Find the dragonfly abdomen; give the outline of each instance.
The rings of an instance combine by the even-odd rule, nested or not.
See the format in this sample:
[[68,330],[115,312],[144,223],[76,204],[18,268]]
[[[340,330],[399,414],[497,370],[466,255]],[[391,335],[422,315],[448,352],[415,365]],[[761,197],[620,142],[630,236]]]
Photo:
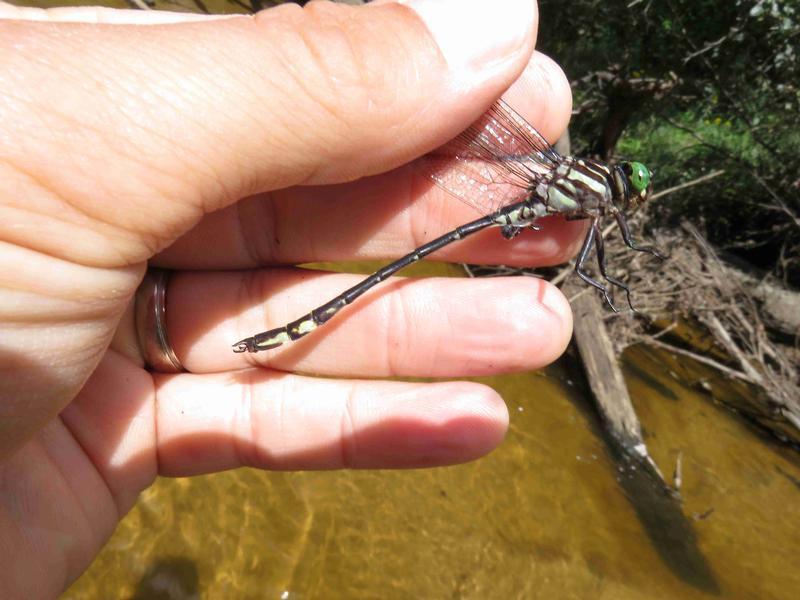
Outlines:
[[535,220],[549,214],[562,214],[568,219],[589,218],[591,223],[574,268],[582,279],[602,292],[609,305],[616,311],[607,286],[589,276],[583,268],[592,247],[596,248],[599,269],[605,281],[626,291],[630,306],[630,292],[625,284],[607,274],[600,225],[605,215],[613,216],[619,225],[624,242],[632,249],[660,256],[654,248],[636,245],[632,239],[624,215],[647,200],[651,189],[651,173],[642,163],[626,161],[613,167],[599,161],[561,156],[538,131],[500,99],[481,119],[454,140],[444,161],[440,155],[431,155],[424,163],[430,177],[443,189],[486,215],[437,238],[381,269],[331,300],[291,323],[241,340],[233,345],[234,352],[256,352],[273,348],[304,336],[329,320],[344,307],[392,274],[443,247],[485,228],[497,226],[504,237],[511,239],[527,227],[538,229]]
[[495,226],[518,228],[530,225],[537,216],[535,207],[527,199],[504,208],[492,214],[459,227],[425,244],[394,262],[383,267],[359,283],[300,318],[283,326],[241,340],[232,346],[235,352],[255,352],[272,349],[305,336],[329,320],[342,309],[370,289],[398,271],[420,260],[426,256],[447,245],[488,227]]

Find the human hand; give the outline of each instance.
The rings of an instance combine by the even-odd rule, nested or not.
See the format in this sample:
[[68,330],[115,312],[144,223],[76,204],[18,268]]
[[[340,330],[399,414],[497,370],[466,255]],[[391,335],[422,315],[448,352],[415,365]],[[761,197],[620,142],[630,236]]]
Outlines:
[[[0,297],[3,377],[0,381],[0,598],[53,596],[82,573],[140,493],[159,475],[183,476],[249,465],[267,469],[380,468],[444,465],[474,459],[500,443],[508,423],[506,408],[493,389],[474,383],[399,383],[357,377],[478,375],[541,367],[562,353],[572,330],[568,305],[556,288],[533,278],[471,280],[441,279],[385,283],[311,336],[273,352],[235,356],[229,346],[246,335],[297,317],[359,280],[354,276],[276,267],[287,263],[395,258],[430,238],[478,216],[404,164],[458,134],[519,76],[507,99],[552,139],[563,130],[570,114],[569,87],[557,66],[533,50],[536,14],[527,0],[506,0],[489,5],[431,0],[401,4],[285,6],[248,17],[210,19],[171,14],[88,9],[26,10],[0,4],[0,187]],[[573,250],[582,225],[555,220],[539,233],[507,242],[494,230],[449,247],[436,256],[445,260],[527,264],[561,263]],[[149,263],[173,270],[166,309],[169,338],[187,373],[168,375],[146,371],[133,324],[133,297]],[[331,375],[338,379],[303,378],[294,371]]]

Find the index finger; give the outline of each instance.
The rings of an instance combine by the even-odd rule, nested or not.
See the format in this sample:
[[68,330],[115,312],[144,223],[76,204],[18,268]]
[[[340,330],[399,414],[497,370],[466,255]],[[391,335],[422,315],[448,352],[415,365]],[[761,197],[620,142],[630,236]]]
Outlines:
[[[474,209],[433,184],[425,172],[411,164],[380,175],[338,185],[294,187],[245,199],[233,206],[208,215],[192,230],[155,258],[159,265],[171,268],[200,268],[227,269],[310,262],[393,259],[408,252],[428,240],[480,216]],[[518,237],[511,245],[493,228],[473,238],[445,248],[435,256],[440,259],[462,262],[500,263],[511,265],[539,265],[564,263],[575,251],[584,227],[582,223],[549,218],[547,225],[534,235]],[[565,75],[558,65],[541,53],[535,53],[521,76],[502,97],[552,142],[565,131],[571,112],[571,90]]]

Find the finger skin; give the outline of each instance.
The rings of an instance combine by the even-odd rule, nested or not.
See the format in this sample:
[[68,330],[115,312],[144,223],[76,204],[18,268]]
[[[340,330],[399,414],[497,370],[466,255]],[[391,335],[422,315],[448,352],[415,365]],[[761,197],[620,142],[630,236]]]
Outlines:
[[458,278],[390,279],[338,313],[335,318],[302,339],[275,350],[254,354],[234,354],[229,350],[232,342],[298,318],[360,280],[360,276],[285,269],[224,273],[183,273],[173,276],[167,296],[168,331],[172,345],[185,367],[192,372],[218,372],[255,365],[288,371],[311,372],[322,375],[361,377],[368,376],[402,376],[447,377],[474,376],[537,369],[553,361],[565,350],[571,336],[572,324],[570,306],[559,290],[542,279],[523,277],[472,279]]
[[[155,263],[170,268],[247,268],[265,265],[322,261],[396,258],[438,234],[481,216],[479,212],[434,185],[424,172],[413,163],[389,172],[339,185],[294,187],[248,198],[230,207],[205,216],[194,229],[156,257]],[[451,245],[435,255],[438,259],[478,263],[501,263],[510,265],[555,264],[565,261],[577,251],[586,225],[580,222],[566,222],[560,219],[544,219],[539,233],[520,236],[510,245],[493,228],[462,244]],[[503,97],[549,139],[555,141],[567,127],[571,109],[571,91],[563,71],[550,58],[535,52],[526,70]]]
[[308,378],[258,369],[210,375],[152,376],[121,356],[109,351],[76,398],[55,422],[0,468],[5,491],[0,497],[0,524],[13,523],[15,527],[3,530],[3,545],[13,544],[14,551],[5,553],[5,573],[15,573],[16,579],[0,578],[0,593],[4,597],[54,597],[86,568],[113,531],[117,523],[156,476],[187,476],[246,466],[280,470],[351,468],[405,468],[438,466],[470,461],[489,452],[502,440],[509,422],[505,404],[491,388],[473,383],[441,383],[431,384]]
[[390,5],[357,8],[313,2],[309,8],[287,6],[252,17],[134,26],[0,19],[0,263],[4,266],[0,291],[0,332],[14,377],[0,380],[0,397],[10,416],[0,423],[0,456],[6,457],[68,404],[103,355],[152,255],[189,230],[205,213],[232,204],[243,196],[279,187],[349,180],[394,167],[450,138],[517,77],[530,57],[535,37],[535,16],[508,25],[523,37],[499,35],[498,43],[517,40],[492,58],[488,68],[455,69],[419,15],[408,6]]
[[47,9],[24,6],[16,6],[0,1],[0,18],[30,21],[43,21],[57,23],[79,23],[147,25],[175,23],[232,18],[240,15],[210,15],[172,12],[160,10],[145,11],[141,10],[122,10],[96,6],[57,7]]
[[184,476],[246,466],[280,470],[356,468],[409,468],[439,466],[470,461],[489,452],[503,439],[509,421],[506,406],[492,388],[468,382],[426,384],[376,381],[324,380],[281,374],[259,369],[230,374],[169,376],[160,378],[157,386],[160,472],[166,475]]
[[[508,411],[497,393],[487,386],[466,382],[424,384],[397,382],[310,378],[260,369],[249,369],[235,373],[160,375],[148,384],[141,378],[144,373],[113,352],[106,357],[79,396],[64,413],[64,421],[106,481],[121,511],[127,510],[138,491],[149,484],[156,473],[169,476],[185,476],[247,466],[269,469],[398,468],[444,465],[468,461],[487,453],[502,440],[508,425]],[[122,376],[142,383],[115,392],[114,387]]]
[[0,598],[55,598],[86,569],[113,532],[122,516],[132,507],[140,492],[152,483],[157,473],[154,401],[155,397],[152,376],[114,353],[108,353],[76,399],[39,431],[16,453],[0,463],[0,554],[3,566],[0,582]]
[[[0,175],[12,178],[16,192],[9,200],[15,209],[28,212],[29,228],[11,227],[19,218],[0,219],[0,238],[51,254],[93,266],[117,266],[147,259],[193,226],[203,214],[230,205],[244,196],[299,184],[323,184],[347,181],[392,169],[436,147],[465,127],[522,72],[533,49],[535,22],[523,24],[526,35],[485,71],[451,70],[426,25],[412,9],[398,4],[357,7],[319,2],[302,9],[291,3],[248,17],[142,27],[0,20],[0,69],[6,94],[0,105],[1,139],[26,141],[0,145],[0,166],[36,165],[36,177],[30,177],[24,168]],[[30,235],[33,226],[47,235]]]

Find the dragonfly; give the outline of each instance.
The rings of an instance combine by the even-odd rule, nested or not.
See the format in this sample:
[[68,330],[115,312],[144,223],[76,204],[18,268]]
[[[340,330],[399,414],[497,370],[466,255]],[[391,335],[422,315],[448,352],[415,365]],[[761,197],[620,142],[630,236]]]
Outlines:
[[[422,167],[436,184],[453,196],[476,208],[483,216],[438,237],[378,270],[364,280],[294,321],[238,341],[232,346],[235,353],[254,352],[272,349],[305,336],[330,320],[342,309],[393,274],[450,244],[490,227],[498,227],[503,237],[512,239],[525,229],[540,230],[537,220],[549,215],[562,215],[568,220],[589,219],[590,225],[575,263],[575,272],[585,282],[600,291],[612,310],[619,312],[611,297],[610,285],[625,290],[629,306],[633,310],[629,286],[607,272],[601,226],[604,219],[614,218],[625,243],[631,249],[664,258],[654,247],[637,245],[633,240],[626,217],[648,200],[652,190],[652,172],[640,162],[624,161],[613,165],[594,159],[563,156],[529,123],[503,100],[498,100],[479,120],[436,153],[422,157]],[[584,268],[593,247],[604,283],[593,278]]]

